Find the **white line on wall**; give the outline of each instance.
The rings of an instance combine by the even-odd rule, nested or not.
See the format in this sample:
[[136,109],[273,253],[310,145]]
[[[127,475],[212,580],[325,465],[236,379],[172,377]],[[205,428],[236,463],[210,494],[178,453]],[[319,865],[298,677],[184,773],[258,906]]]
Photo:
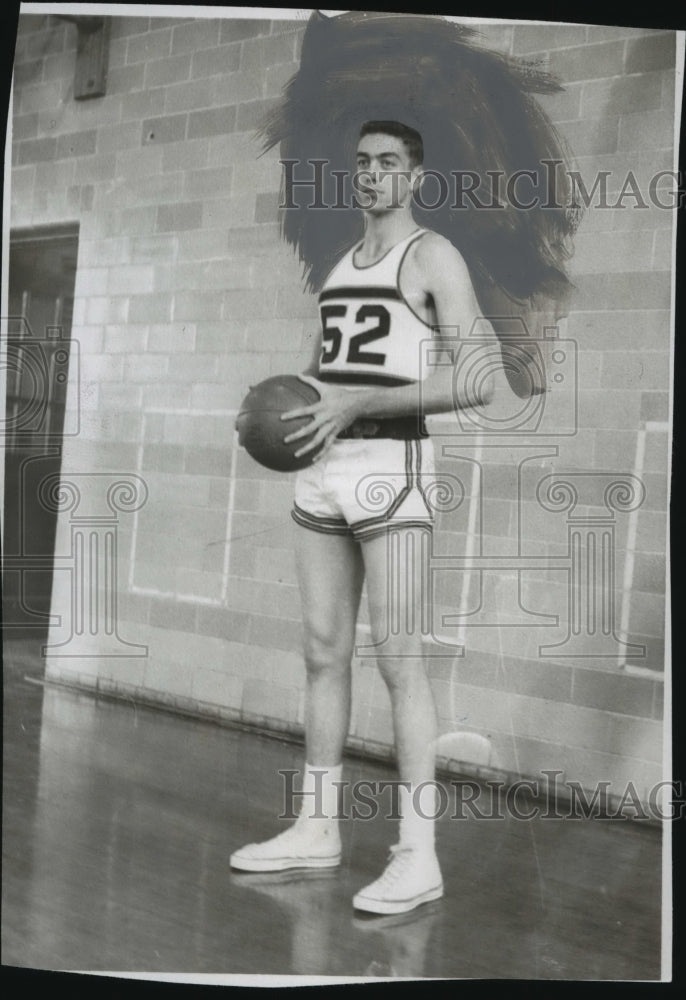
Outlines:
[[[153,596],[168,599],[181,599],[208,606],[223,606],[228,588],[228,579],[230,560],[231,533],[235,499],[235,476],[237,457],[237,440],[234,431],[234,438],[231,461],[229,500],[228,498],[224,560],[222,574],[221,595],[219,599],[206,597],[200,595],[150,587],[142,587],[135,584],[134,579],[136,546],[138,531],[138,511],[134,512],[131,545],[128,585],[129,592],[145,596]],[[143,477],[143,454],[145,443],[145,433],[146,419],[148,415],[172,415],[188,417],[203,416],[235,417],[238,411],[234,409],[219,409],[207,410],[199,409],[161,408],[146,410],[143,414],[143,425],[141,439],[137,451],[137,472]]]
[[[630,624],[631,598],[635,565],[635,554],[639,511],[640,507],[636,507],[629,512],[624,570],[622,588],[619,639],[628,642]],[[650,433],[667,433],[670,425],[666,422],[649,421],[638,431],[633,470],[633,475],[642,480],[645,462],[646,436]],[[619,652],[618,667],[633,675],[650,677],[654,679],[663,679],[665,674],[643,666],[628,664],[624,650]]]

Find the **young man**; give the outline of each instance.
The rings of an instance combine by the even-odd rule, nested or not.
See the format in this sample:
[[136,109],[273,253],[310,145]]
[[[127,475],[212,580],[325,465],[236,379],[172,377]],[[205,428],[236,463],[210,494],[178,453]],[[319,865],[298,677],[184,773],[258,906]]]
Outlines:
[[[400,835],[385,873],[353,898],[355,908],[375,913],[401,913],[442,895],[443,884],[434,846],[436,711],[423,657],[422,602],[426,599],[425,566],[412,554],[428,553],[421,536],[433,526],[429,490],[433,475],[433,450],[423,422],[428,414],[488,403],[494,390],[491,370],[498,342],[484,345],[484,378],[474,378],[474,355],[469,379],[447,365],[428,375],[422,361],[426,341],[469,331],[480,312],[464,259],[446,239],[416,225],[412,215],[412,191],[421,181],[423,153],[421,135],[399,122],[377,121],[362,126],[357,151],[359,202],[365,218],[364,238],[334,268],[319,294],[321,327],[311,365],[303,377],[320,391],[320,401],[284,416],[311,415],[311,423],[285,440],[302,440],[301,453],[321,448],[313,465],[297,473],[293,516],[298,525],[296,554],[305,628],[306,696],[306,759],[303,806],[295,825],[271,840],[246,846],[231,855],[232,867],[250,871],[336,866],[342,855],[336,816],[343,747],[349,729],[351,665],[362,585],[366,577],[372,635],[391,702],[400,784]],[[399,538],[398,559],[389,570],[389,535]]]

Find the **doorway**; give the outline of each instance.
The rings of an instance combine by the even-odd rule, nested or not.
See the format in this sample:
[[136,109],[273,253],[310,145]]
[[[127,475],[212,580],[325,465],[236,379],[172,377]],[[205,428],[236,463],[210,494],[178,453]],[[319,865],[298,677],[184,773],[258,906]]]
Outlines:
[[6,354],[5,475],[3,533],[3,623],[7,638],[34,638],[44,642],[49,625],[57,513],[41,500],[39,488],[46,477],[60,475],[64,433],[76,433],[73,415],[65,429],[65,420],[69,366],[79,362],[71,337],[78,240],[78,224],[11,231],[10,236],[8,313]]

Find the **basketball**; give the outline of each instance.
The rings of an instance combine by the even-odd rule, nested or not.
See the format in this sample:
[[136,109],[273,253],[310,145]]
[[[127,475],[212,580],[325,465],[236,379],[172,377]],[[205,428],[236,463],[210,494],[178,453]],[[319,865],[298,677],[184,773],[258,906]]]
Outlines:
[[312,418],[308,416],[287,421],[280,421],[280,414],[317,402],[321,396],[316,389],[293,375],[281,375],[268,378],[251,388],[241,404],[236,423],[240,444],[258,463],[274,471],[289,472],[304,468],[311,464],[320,448],[296,458],[294,453],[306,444],[307,438],[301,438],[288,444],[284,444],[284,438],[309,423]]

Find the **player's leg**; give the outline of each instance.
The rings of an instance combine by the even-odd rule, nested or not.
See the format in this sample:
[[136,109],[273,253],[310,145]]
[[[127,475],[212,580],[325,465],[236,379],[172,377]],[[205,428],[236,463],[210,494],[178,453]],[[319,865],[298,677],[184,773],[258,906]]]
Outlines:
[[398,768],[401,780],[417,785],[434,779],[436,727],[436,709],[424,658],[422,621],[426,614],[428,580],[425,561],[428,556],[427,531],[420,527],[396,527],[361,544],[366,569],[369,610],[373,642],[379,668],[388,689],[392,711]]
[[357,463],[358,479],[349,485],[344,509],[354,535],[361,543],[366,575],[371,624],[374,643],[369,655],[375,655],[389,692],[393,716],[398,764],[402,780],[416,784],[433,779],[436,718],[433,697],[424,662],[423,633],[430,633],[430,565],[433,512],[430,499],[436,487],[432,441],[428,439],[410,440],[374,439],[360,443],[360,457]]
[[400,788],[400,836],[389,865],[381,877],[356,895],[354,904],[357,908],[379,913],[401,912],[443,895],[442,879],[434,848],[435,786],[435,744],[437,733],[436,709],[423,653],[422,622],[426,617],[429,549],[425,527],[398,527],[362,543],[366,573],[372,633],[379,668],[387,686],[391,702],[399,777],[406,786]]
[[328,534],[299,527],[296,531],[296,562],[302,605],[306,675],[305,726],[307,763],[323,768],[340,765],[344,743],[349,729],[351,684],[351,661],[354,645],[356,624],[364,576],[364,567],[359,545],[350,535]]
[[351,660],[364,571],[359,546],[349,535],[320,532],[299,525],[296,530],[296,564],[302,604],[306,674],[305,717],[306,745],[302,804],[295,824],[271,840],[247,846],[232,854],[232,867],[252,871],[280,870],[296,867],[329,867],[340,862],[340,838],[336,816],[338,809],[337,781],[341,780],[341,757],[349,726]]

